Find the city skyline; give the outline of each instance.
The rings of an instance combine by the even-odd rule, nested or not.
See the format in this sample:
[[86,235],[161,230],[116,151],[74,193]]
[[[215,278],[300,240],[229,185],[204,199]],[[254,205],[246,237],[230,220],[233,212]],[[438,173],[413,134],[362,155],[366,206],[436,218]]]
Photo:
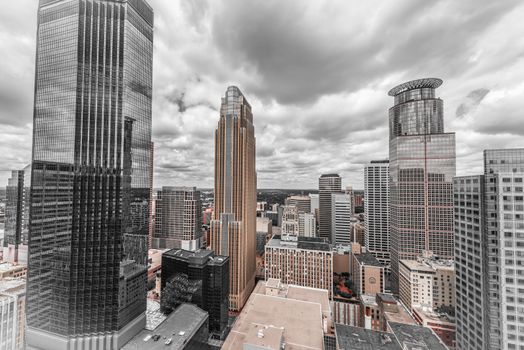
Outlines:
[[[213,129],[222,91],[225,86],[237,84],[248,97],[257,115],[256,121],[258,188],[316,188],[316,180],[321,173],[337,172],[344,180],[344,184],[363,189],[363,168],[370,160],[387,158],[387,109],[389,105],[388,90],[399,83],[425,77],[440,77],[446,82],[438,94],[445,101],[444,112],[447,129],[457,132],[457,176],[482,172],[482,148],[518,147],[523,133],[518,113],[524,106],[519,97],[524,91],[521,77],[524,70],[520,36],[524,25],[518,19],[524,8],[515,1],[488,4],[440,2],[417,7],[417,13],[432,13],[434,17],[408,15],[412,9],[409,1],[398,4],[373,4],[358,7],[318,2],[307,7],[294,4],[277,7],[277,3],[257,4],[255,11],[248,3],[230,4],[201,3],[200,8],[157,0],[150,0],[151,6],[157,10],[153,99],[153,139],[155,143],[155,189],[164,185],[213,187]],[[4,136],[0,142],[0,182],[5,184],[13,169],[22,169],[30,160],[32,105],[36,28],[35,16],[37,3],[33,0],[6,4],[0,18],[2,50],[10,52],[0,70],[0,105],[0,125]],[[249,29],[238,33],[232,29],[245,21],[250,23]],[[309,39],[308,28],[324,26]],[[299,14],[292,26],[286,20],[291,14]],[[371,18],[372,22],[362,34],[358,30]],[[263,16],[273,18],[275,24],[269,27]],[[325,40],[333,35],[337,40]]]

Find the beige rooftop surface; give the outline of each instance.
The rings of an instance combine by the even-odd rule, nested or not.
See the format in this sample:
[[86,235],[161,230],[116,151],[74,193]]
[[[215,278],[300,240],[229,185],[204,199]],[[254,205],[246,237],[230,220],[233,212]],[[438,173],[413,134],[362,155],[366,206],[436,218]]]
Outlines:
[[[323,350],[322,306],[320,301],[307,301],[318,299],[314,297],[315,293],[306,298],[304,294],[316,290],[312,289],[290,288],[287,297],[265,295],[265,288],[262,283],[259,283],[236,321],[222,348],[226,350],[242,350],[244,343],[261,345],[261,341],[268,349],[278,346],[281,334],[286,345],[286,349],[307,350]],[[308,299],[304,301],[292,298],[293,294],[297,298]],[[259,332],[262,329],[263,339]]]

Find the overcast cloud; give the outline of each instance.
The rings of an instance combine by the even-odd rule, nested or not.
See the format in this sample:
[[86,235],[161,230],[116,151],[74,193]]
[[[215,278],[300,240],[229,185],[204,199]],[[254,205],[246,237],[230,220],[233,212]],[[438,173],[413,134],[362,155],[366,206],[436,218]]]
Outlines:
[[[148,0],[155,11],[153,138],[155,145],[155,187],[166,185],[190,185],[213,187],[213,140],[221,98],[228,85],[238,85],[253,107],[257,145],[258,188],[316,188],[320,173],[337,172],[343,177],[343,184],[363,188],[363,166],[371,160],[388,158],[388,109],[394,101],[386,93],[397,84],[422,77],[440,77],[445,82],[436,92],[445,101],[445,131],[457,132],[457,174],[462,175],[482,172],[482,149],[502,147],[524,147],[524,3],[518,0],[492,1],[467,0],[427,1],[414,0],[386,1],[313,0],[309,1],[201,0]],[[16,0],[3,2],[0,14],[0,130],[0,186],[6,183],[10,170],[21,168],[30,162],[37,0]]]

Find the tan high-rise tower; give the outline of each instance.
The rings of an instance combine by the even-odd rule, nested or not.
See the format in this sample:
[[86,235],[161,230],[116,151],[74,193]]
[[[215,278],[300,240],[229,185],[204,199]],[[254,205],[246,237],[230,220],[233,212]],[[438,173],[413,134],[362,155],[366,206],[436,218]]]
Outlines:
[[256,178],[255,155],[255,139],[251,107],[239,89],[233,85],[227,88],[226,96],[222,100],[219,123],[215,135],[215,204],[214,217],[211,223],[211,248],[218,254],[230,256],[230,310],[237,311],[241,310],[254,287],[256,260]]

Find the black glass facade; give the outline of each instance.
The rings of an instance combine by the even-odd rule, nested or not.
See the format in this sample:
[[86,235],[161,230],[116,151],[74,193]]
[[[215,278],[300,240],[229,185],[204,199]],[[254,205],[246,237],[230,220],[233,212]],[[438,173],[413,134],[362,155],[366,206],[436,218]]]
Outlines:
[[209,313],[209,332],[223,335],[228,323],[229,295],[229,257],[223,256],[215,256],[212,250],[199,250],[194,252],[178,249],[174,249],[162,254],[162,261],[161,290],[164,290],[167,283],[177,276],[182,274],[187,276],[188,280],[194,282],[198,282],[199,288],[193,294],[190,302],[195,304]]
[[426,252],[430,252],[439,258],[453,259],[453,178],[456,172],[455,155],[455,133],[444,133],[443,110],[443,101],[435,96],[435,90],[443,82],[439,79],[421,79],[402,84],[391,90],[389,94],[395,98],[395,104],[389,111],[390,137],[389,147],[390,161],[389,183],[390,189],[391,271],[393,293],[398,291],[399,259],[415,260]]
[[[117,331],[126,325],[119,321],[119,312],[127,306],[119,304],[120,263],[132,260],[141,271],[145,285],[146,274],[150,168],[153,26],[153,12],[144,0],[131,1],[115,0],[40,0],[38,12],[38,24],[33,142],[32,193],[30,223],[27,321],[30,328],[64,337],[76,337]],[[146,289],[134,302],[135,317],[144,313],[146,306]]]

